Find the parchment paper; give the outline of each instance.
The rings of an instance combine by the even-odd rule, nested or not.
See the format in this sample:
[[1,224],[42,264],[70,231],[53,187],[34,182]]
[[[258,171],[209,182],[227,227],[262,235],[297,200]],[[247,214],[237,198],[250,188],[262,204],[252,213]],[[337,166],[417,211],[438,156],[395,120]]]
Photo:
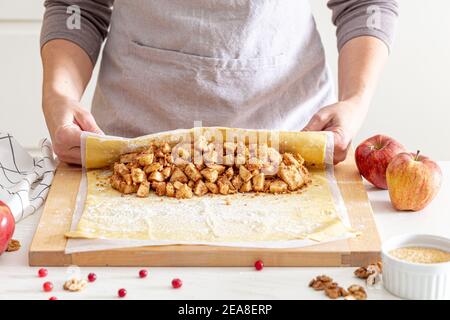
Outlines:
[[[200,241],[142,240],[116,239],[69,239],[66,249],[66,253],[70,253],[132,247],[183,244],[191,244],[236,247],[263,248],[286,248],[303,247],[325,242],[340,240],[355,236],[351,229],[347,211],[334,175],[333,164],[333,137],[331,133],[322,132],[316,133],[284,132],[276,135],[282,152],[285,147],[284,143],[292,145],[301,139],[301,143],[297,143],[304,158],[310,167],[324,171],[333,200],[340,222],[322,233],[309,238],[283,241],[207,242]],[[82,149],[83,173],[71,230],[75,232],[83,213],[87,192],[87,185],[86,170],[103,167],[115,161],[120,154],[132,151],[152,140],[161,138],[163,140],[192,133],[192,130],[179,130],[161,133],[133,139],[127,139],[118,137],[100,136],[93,134],[82,134]],[[259,132],[266,133],[268,131],[219,128],[210,128],[221,130],[238,130],[244,132]],[[317,142],[308,148],[303,148],[310,141],[319,141],[323,139],[323,150]],[[88,143],[90,150],[95,150],[96,156],[86,154]]]

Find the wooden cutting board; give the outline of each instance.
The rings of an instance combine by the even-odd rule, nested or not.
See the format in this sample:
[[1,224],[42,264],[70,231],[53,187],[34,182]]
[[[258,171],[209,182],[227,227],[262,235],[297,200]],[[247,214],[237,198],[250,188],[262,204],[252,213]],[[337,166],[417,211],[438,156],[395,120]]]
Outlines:
[[77,195],[81,177],[81,168],[62,164],[58,168],[29,252],[29,265],[34,266],[66,266],[70,265],[87,266],[252,266],[256,260],[263,260],[266,266],[360,266],[379,261],[381,243],[377,230],[369,200],[356,166],[353,155],[350,155],[346,161],[335,167],[335,174],[348,211],[352,226],[362,232],[361,236],[353,239],[331,242],[298,249],[264,249],[221,247],[193,245],[180,245],[143,247],[68,254],[64,252],[68,240],[63,235],[70,230]]

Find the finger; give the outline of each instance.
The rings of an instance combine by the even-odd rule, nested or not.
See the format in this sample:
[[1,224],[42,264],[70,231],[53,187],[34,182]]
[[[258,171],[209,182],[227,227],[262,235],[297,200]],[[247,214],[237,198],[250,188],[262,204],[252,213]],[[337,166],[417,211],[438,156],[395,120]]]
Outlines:
[[58,156],[58,159],[63,162],[71,164],[75,164],[80,165],[81,163],[81,158],[80,149],[76,150],[72,150],[69,152],[65,154]]
[[330,119],[329,114],[323,111],[320,111],[314,115],[309,122],[302,131],[321,131],[325,129]]
[[333,128],[328,128],[325,130],[333,132],[334,140],[334,164],[337,164],[345,160],[346,158],[351,144],[351,140],[347,138],[346,137],[345,133],[343,132],[342,128],[338,127],[331,127]]
[[61,147],[61,149],[65,150],[69,150],[75,147],[80,147],[80,137],[82,132],[80,127],[73,123],[69,123],[71,124],[66,124],[58,128],[55,132],[55,141],[56,145]]
[[103,135],[104,134],[102,130],[100,129],[91,113],[87,111],[83,110],[75,113],[75,119],[80,126],[83,131],[86,131],[95,133]]

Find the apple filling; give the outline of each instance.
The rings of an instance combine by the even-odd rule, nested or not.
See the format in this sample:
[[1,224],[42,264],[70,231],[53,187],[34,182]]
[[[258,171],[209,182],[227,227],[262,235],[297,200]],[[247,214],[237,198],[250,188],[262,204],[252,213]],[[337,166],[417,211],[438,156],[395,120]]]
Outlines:
[[184,144],[172,146],[168,143],[154,143],[139,151],[125,154],[113,165],[113,174],[110,179],[111,187],[125,194],[135,194],[139,197],[148,197],[152,191],[159,196],[175,197],[179,199],[185,199],[208,194],[220,194],[225,195],[238,193],[259,192],[276,194],[293,192],[299,190],[308,185],[311,181],[309,173],[300,154],[285,153],[281,154],[276,150],[266,144],[249,144],[228,142],[221,144],[209,142],[203,136],[191,144]]

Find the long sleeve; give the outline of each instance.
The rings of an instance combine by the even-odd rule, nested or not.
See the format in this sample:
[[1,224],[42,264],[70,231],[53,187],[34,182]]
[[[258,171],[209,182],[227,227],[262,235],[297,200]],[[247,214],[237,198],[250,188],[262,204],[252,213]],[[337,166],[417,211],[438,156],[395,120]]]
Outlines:
[[351,39],[361,36],[373,36],[378,38],[384,42],[390,49],[394,39],[395,28],[398,17],[398,3],[394,0],[328,0],[328,7],[333,11],[333,22],[337,27],[338,50],[339,50]]
[[[55,39],[63,39],[71,41],[75,43],[85,50],[94,65],[98,57],[102,43],[106,37],[108,32],[112,10],[113,0],[78,0],[74,1],[64,0],[46,0],[44,4],[46,8],[41,32],[40,45],[42,46],[49,41]],[[73,13],[67,8],[73,5],[78,6],[81,13],[80,28],[69,28],[66,23]]]

